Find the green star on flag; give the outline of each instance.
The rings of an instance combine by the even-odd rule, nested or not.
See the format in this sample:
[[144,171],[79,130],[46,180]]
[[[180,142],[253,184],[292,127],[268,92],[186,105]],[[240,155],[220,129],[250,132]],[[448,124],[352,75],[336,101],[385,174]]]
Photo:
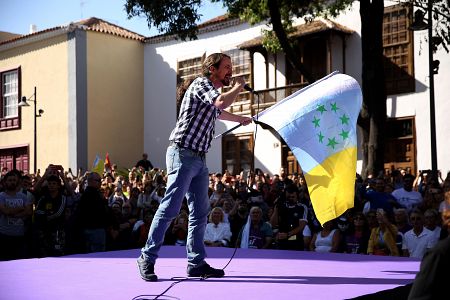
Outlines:
[[315,128],[320,127],[320,119],[317,119],[314,115],[314,120],[311,122],[315,124],[314,125]]
[[348,125],[348,121],[350,120],[345,114],[341,117],[340,118],[340,119],[342,123],[343,124],[344,124]]
[[328,142],[327,146],[331,147],[331,148],[335,149],[335,147],[338,143],[336,141],[334,137],[332,139],[328,138]]
[[343,128],[340,134],[339,134],[342,138],[344,140],[348,138],[349,136],[349,131],[345,131]]
[[316,109],[322,114],[326,111],[327,111],[325,107],[325,105],[321,105]]
[[339,108],[337,107],[337,103],[335,102],[333,103],[331,103],[331,110],[335,112],[336,113]]
[[323,143],[324,135],[323,136],[322,132],[319,132],[318,136],[319,138],[319,142],[322,143]]

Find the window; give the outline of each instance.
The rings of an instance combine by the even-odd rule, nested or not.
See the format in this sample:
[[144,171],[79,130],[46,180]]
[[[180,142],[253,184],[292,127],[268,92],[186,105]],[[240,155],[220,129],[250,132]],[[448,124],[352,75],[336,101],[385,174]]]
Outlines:
[[177,84],[179,84],[185,80],[188,80],[196,77],[200,75],[201,75],[201,69],[203,60],[202,57],[197,57],[195,58],[189,59],[181,61],[178,62],[178,69]]
[[19,92],[19,85],[20,69],[14,69],[16,70],[11,70],[0,73],[0,77],[1,85],[0,89],[1,93],[0,118],[0,130],[19,128],[20,124],[20,111],[18,106]]
[[395,169],[404,169],[407,173],[414,174],[416,173],[416,145],[415,122],[414,117],[403,117],[401,118],[391,118],[386,121],[386,131],[384,167],[386,174],[390,174]]
[[[328,53],[327,46],[327,41],[322,34],[319,36],[314,36],[310,38],[304,38],[298,41],[295,51],[299,54],[299,58],[304,65],[306,69],[310,71],[313,77],[318,78],[324,77],[327,73],[327,60],[328,62],[327,53]],[[299,75],[290,62],[286,58],[286,84],[288,85],[300,83],[301,84],[307,84],[308,82],[306,78],[302,75]]]
[[[244,78],[245,82],[251,83],[251,66],[250,55],[249,51],[236,49],[223,52],[231,57],[233,77],[240,77]],[[239,94],[239,98],[235,102],[244,101],[250,101],[250,93],[244,90]],[[232,87],[224,87],[224,91],[228,90]]]
[[253,141],[253,134],[243,134],[241,135],[229,135],[224,137],[222,141],[222,166],[224,170],[228,170],[230,174],[235,175],[239,174],[241,170],[253,170],[252,161],[253,151],[252,153]]
[[408,6],[400,5],[393,5],[385,8],[383,23],[383,49],[385,61],[384,62],[384,67],[386,86],[386,91],[388,95],[412,92],[415,92],[415,84],[413,62],[413,33],[408,29],[411,24],[411,16]]

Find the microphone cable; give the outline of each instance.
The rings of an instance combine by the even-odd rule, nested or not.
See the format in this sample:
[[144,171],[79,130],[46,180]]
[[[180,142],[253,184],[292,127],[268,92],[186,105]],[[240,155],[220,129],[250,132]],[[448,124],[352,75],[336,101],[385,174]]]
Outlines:
[[[159,297],[163,297],[173,299],[180,299],[178,298],[173,296],[165,295],[170,289],[179,283],[185,281],[189,281],[206,280],[212,277],[204,276],[202,277],[173,277],[169,280],[174,281],[171,285],[158,295],[146,294],[136,296],[130,300],[152,300],[163,299]],[[245,224],[240,231],[236,240],[236,241],[233,253],[229,260],[226,264],[221,270],[225,270],[228,265],[230,264],[234,257],[237,251],[239,245],[238,242],[242,236],[242,233],[244,229]],[[152,298],[146,298],[148,297],[154,297]]]

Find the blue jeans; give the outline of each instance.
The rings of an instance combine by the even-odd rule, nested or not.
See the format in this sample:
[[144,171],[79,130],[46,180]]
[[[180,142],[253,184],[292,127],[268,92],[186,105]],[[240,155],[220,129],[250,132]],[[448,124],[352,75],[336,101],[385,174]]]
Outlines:
[[187,252],[188,264],[194,266],[198,266],[204,264],[206,253],[203,239],[210,207],[209,203],[208,194],[209,172],[205,162],[205,157],[197,154],[189,149],[181,148],[175,145],[168,147],[166,155],[166,161],[168,176],[166,191],[165,195],[161,202],[152,222],[146,244],[142,249],[141,252],[145,260],[154,264],[158,256],[158,253],[163,243],[165,233],[171,222],[179,213],[184,197],[186,196],[189,212],[188,234],[186,248]]

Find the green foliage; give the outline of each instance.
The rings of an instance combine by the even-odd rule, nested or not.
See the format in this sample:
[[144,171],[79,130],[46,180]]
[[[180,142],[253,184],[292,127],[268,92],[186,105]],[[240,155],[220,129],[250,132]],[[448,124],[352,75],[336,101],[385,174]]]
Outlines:
[[190,39],[197,39],[197,23],[200,19],[200,15],[198,11],[202,1],[198,0],[179,0],[175,1],[171,0],[127,0],[125,6],[128,18],[144,15],[146,16],[149,28],[153,26],[156,27],[159,32],[171,35],[175,35],[183,40]]

